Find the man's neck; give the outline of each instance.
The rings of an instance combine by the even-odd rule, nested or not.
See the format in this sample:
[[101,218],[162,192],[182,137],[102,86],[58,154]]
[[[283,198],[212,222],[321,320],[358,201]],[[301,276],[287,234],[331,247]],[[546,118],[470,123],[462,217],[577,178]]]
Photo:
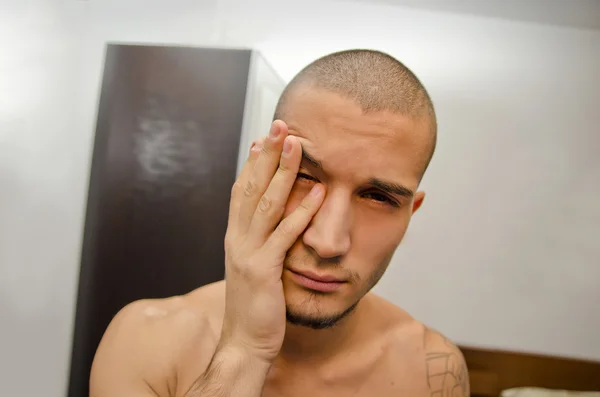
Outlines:
[[287,324],[286,333],[282,348],[280,351],[280,358],[286,362],[292,362],[296,363],[301,362],[311,363],[324,362],[346,348],[362,337],[364,333],[359,325],[365,320],[364,317],[368,311],[364,307],[369,304],[364,299],[359,302],[354,311],[349,314],[333,326],[329,328],[317,330],[304,326]]

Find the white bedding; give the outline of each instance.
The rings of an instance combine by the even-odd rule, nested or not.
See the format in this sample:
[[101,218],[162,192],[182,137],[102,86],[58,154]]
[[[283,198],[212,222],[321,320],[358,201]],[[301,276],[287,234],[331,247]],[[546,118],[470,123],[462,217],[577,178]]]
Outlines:
[[515,388],[502,391],[501,397],[600,397],[600,392],[584,392],[564,390],[555,390],[539,388]]

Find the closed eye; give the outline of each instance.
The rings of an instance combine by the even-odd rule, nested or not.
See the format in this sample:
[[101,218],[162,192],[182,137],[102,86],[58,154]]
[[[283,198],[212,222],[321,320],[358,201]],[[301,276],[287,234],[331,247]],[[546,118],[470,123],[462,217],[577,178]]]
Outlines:
[[318,180],[310,175],[300,172],[297,174],[297,178],[313,182],[318,182]]

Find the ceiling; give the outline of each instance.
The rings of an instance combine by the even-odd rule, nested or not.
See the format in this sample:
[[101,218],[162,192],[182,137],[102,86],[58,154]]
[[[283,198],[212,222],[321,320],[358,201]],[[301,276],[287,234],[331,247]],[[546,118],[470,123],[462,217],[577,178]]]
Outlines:
[[412,7],[427,10],[465,14],[511,20],[537,23],[585,29],[593,29],[600,30],[600,0],[359,0],[363,2],[382,3]]

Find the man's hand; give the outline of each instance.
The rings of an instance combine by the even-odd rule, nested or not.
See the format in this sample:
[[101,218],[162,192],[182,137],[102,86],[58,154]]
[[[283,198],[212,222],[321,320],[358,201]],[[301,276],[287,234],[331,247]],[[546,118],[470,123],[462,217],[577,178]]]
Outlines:
[[316,185],[298,208],[282,220],[288,197],[296,179],[301,160],[301,145],[295,137],[288,135],[287,124],[278,120],[273,123],[268,137],[254,146],[248,159],[232,189],[228,227],[225,240],[226,262],[226,304],[222,338],[220,346],[234,346],[250,355],[270,362],[278,353],[282,345],[286,325],[284,296],[281,278],[284,259],[287,251],[305,229],[320,206],[324,196],[324,186]]

